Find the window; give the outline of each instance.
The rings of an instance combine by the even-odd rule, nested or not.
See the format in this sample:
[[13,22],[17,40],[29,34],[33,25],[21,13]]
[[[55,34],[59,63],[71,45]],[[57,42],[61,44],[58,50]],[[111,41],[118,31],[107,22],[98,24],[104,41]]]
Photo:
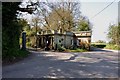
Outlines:
[[61,43],[61,40],[58,41]]

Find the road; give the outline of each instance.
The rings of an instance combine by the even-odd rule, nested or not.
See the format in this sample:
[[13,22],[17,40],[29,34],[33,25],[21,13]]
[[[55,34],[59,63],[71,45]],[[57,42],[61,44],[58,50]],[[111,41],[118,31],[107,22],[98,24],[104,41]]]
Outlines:
[[30,51],[32,54],[28,57],[23,60],[11,65],[5,66],[3,68],[3,78],[117,78],[118,76],[118,52],[109,51],[109,50],[94,49],[94,51],[79,53],[70,53],[54,52],[40,51],[42,52]]

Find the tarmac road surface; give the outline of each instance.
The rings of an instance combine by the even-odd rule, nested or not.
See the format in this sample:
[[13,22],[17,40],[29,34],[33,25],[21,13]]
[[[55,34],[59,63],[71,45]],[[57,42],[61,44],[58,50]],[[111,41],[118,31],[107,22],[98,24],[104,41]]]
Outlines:
[[2,70],[3,70],[2,77],[5,78],[118,78],[118,52],[109,50],[105,50],[94,48],[93,51],[87,52],[81,52],[83,53],[77,52],[71,53],[53,52],[44,51],[38,52],[34,51],[30,51],[32,54],[28,57],[23,60],[11,65],[5,66],[4,66]]

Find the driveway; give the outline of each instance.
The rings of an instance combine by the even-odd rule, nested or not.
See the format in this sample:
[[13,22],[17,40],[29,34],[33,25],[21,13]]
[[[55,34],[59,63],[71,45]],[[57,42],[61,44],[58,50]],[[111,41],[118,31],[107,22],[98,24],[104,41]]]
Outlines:
[[110,51],[109,50],[93,49],[95,50],[90,52],[76,53],[70,53],[54,52],[42,51],[38,52],[34,51],[30,51],[32,54],[28,57],[25,59],[14,64],[8,66],[4,66],[3,69],[3,78],[117,78],[118,76],[118,52]]

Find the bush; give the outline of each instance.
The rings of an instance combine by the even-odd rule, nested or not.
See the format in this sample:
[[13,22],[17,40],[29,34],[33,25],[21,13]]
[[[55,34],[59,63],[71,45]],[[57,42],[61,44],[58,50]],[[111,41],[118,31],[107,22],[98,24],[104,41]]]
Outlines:
[[31,42],[26,42],[26,46],[28,47],[31,47]]
[[96,45],[97,48],[103,48],[107,45]]
[[6,61],[11,62],[17,59],[21,59],[28,56],[28,54],[31,54],[26,50],[16,50],[12,49],[8,51],[10,51],[8,54],[7,52],[5,56],[4,54],[2,60],[3,58],[3,62]]
[[19,44],[22,45],[22,38],[19,38]]
[[67,49],[65,48],[59,44],[57,46],[59,51],[65,51]]
[[103,48],[106,47],[106,44],[105,44],[99,43],[101,44],[91,44],[91,46],[99,48]]
[[96,47],[96,45],[95,44],[91,44],[91,46]]

